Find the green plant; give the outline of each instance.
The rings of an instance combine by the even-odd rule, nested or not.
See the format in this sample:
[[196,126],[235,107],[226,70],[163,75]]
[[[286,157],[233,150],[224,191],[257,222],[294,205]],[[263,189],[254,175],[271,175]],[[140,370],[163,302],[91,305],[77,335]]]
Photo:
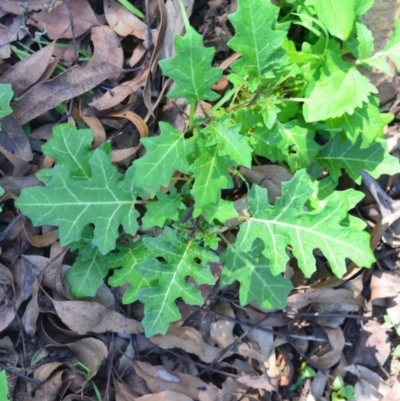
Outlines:
[[73,364],[73,365],[76,369],[78,373],[82,375],[86,380],[89,380],[92,385],[98,401],[102,401],[102,397],[100,392],[96,384],[93,380],[90,380],[91,376],[91,372],[89,368],[81,362],[79,361],[74,363]]
[[8,387],[6,373],[4,370],[1,370],[0,373],[0,399],[6,401],[10,401],[10,399],[8,397]]
[[303,386],[307,379],[309,379],[315,376],[316,374],[315,370],[313,369],[304,362],[300,365],[299,374],[295,383],[291,384],[289,388],[290,391],[293,391]]
[[356,394],[354,391],[354,387],[350,385],[345,385],[344,382],[343,378],[341,376],[337,376],[334,380],[332,386],[333,391],[331,397],[331,401],[344,401],[356,398]]
[[[169,323],[181,317],[175,302],[179,297],[189,304],[203,304],[201,293],[186,279],[191,276],[197,284],[213,284],[214,280],[207,263],[219,261],[224,262],[220,283],[225,286],[235,281],[241,282],[239,296],[242,306],[255,300],[264,308],[283,308],[292,285],[282,274],[290,257],[295,257],[301,270],[308,278],[316,270],[314,251],[318,247],[329,263],[334,274],[340,277],[346,272],[346,258],[361,266],[370,267],[374,260],[364,222],[348,213],[364,196],[354,189],[338,190],[338,181],[344,171],[358,185],[361,181],[360,170],[367,170],[373,177],[400,172],[398,160],[388,154],[382,129],[393,117],[379,112],[375,87],[358,71],[358,66],[378,66],[388,73],[385,56],[391,58],[399,68],[400,22],[384,50],[373,53],[373,38],[368,28],[356,19],[368,9],[363,2],[336,1],[344,10],[338,19],[321,6],[321,0],[281,0],[279,9],[267,0],[238,0],[238,10],[228,17],[236,33],[227,45],[241,56],[231,65],[230,88],[221,98],[210,87],[221,78],[222,70],[211,66],[215,50],[203,46],[202,37],[191,27],[185,15],[186,35],[175,39],[176,57],[159,62],[164,74],[177,83],[168,96],[174,98],[186,98],[190,106],[189,126],[186,132],[180,132],[167,123],[160,122],[160,136],[141,139],[147,153],[137,160],[122,175],[110,161],[110,144],[105,143],[95,150],[90,149],[94,134],[88,129],[78,130],[66,124],[54,128],[52,139],[43,146],[43,152],[56,160],[55,167],[37,173],[46,186],[24,189],[16,204],[37,225],[50,224],[58,226],[60,241],[79,251],[76,262],[66,276],[75,297],[93,296],[111,269],[113,273],[107,281],[112,287],[131,283],[122,300],[125,304],[140,300],[145,306],[144,328],[147,336],[167,332]],[[291,180],[282,184],[282,195],[272,204],[268,201],[267,190],[253,184],[247,194],[247,213],[239,216],[231,196],[222,194],[222,190],[233,188],[232,175],[241,176],[238,166],[248,167],[264,159],[284,166],[294,174]],[[236,242],[232,243],[222,234],[224,224],[231,218],[237,218],[239,228]],[[159,236],[143,235],[136,241],[131,240],[138,232],[140,217],[140,232],[156,226],[164,230]],[[298,44],[291,38],[290,25],[299,30],[304,39]],[[222,237],[227,249],[219,256],[215,251]],[[211,111],[206,113],[203,101],[214,101]],[[195,117],[196,105],[203,109],[203,117]]]
[[[13,109],[10,107],[10,102],[13,96],[13,93],[12,88],[10,84],[0,84],[0,119],[1,119],[12,113]],[[0,125],[0,130],[1,128],[1,123]]]

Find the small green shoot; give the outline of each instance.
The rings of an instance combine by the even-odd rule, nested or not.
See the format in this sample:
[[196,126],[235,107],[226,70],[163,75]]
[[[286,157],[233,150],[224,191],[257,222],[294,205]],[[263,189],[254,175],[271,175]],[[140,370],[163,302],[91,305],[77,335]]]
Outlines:
[[78,373],[82,375],[85,379],[90,381],[91,384],[96,395],[96,397],[98,401],[102,401],[102,397],[100,392],[96,384],[93,380],[89,380],[91,376],[91,372],[89,368],[81,362],[79,361],[74,363],[73,364],[73,365],[76,369]]
[[9,401],[11,400],[8,397],[8,387],[6,373],[4,370],[1,370],[0,373],[0,400]]
[[10,107],[10,103],[13,96],[13,92],[12,88],[10,84],[0,84],[0,119],[3,118],[12,113],[12,108]]
[[345,385],[343,378],[341,376],[337,376],[334,380],[332,385],[332,389],[333,391],[331,397],[331,401],[345,401],[356,398],[356,394],[354,390],[354,387],[350,385]]
[[295,383],[294,383],[289,387],[289,391],[293,391],[303,386],[305,382],[309,379],[313,378],[316,374],[315,370],[313,369],[304,362],[300,365],[299,374]]

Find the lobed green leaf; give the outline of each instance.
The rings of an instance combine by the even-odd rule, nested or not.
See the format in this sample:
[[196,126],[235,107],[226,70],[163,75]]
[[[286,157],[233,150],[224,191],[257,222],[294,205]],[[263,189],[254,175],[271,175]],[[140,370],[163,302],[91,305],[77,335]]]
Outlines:
[[174,172],[177,170],[183,173],[188,173],[189,168],[189,164],[187,159],[190,152],[190,142],[185,140],[184,135],[167,123],[159,122],[161,132],[159,136],[148,138],[143,138],[141,141],[146,149],[146,154],[142,157],[134,162],[131,168],[129,168],[126,174],[126,183],[132,182],[131,187],[140,188],[152,191],[158,191],[161,186],[168,186],[172,177]]
[[119,235],[118,229],[121,224],[125,231],[133,236],[136,232],[138,227],[137,219],[139,215],[135,208],[135,199],[131,192],[124,189],[124,182],[127,177],[121,183],[117,170],[112,164],[108,155],[100,149],[96,149],[90,160],[91,176],[88,180],[76,179],[71,176],[67,167],[59,165],[54,166],[51,182],[45,187],[35,187],[23,189],[20,198],[16,201],[16,205],[25,214],[30,217],[33,223],[37,226],[48,224],[59,226],[59,236],[61,244],[65,245],[80,239],[83,229],[90,224],[95,225],[93,242],[103,255],[114,249],[116,241]]
[[390,155],[387,151],[387,146],[386,141],[380,141],[373,144],[366,148],[361,148],[362,139],[359,137],[354,145],[350,140],[342,141],[339,136],[335,136],[327,142],[329,143],[319,153],[316,159],[319,165],[326,165],[333,180],[337,182],[342,173],[342,169],[346,171],[349,175],[356,183],[361,184],[361,169],[366,171],[375,178],[379,178],[383,174],[395,175],[400,172],[400,167],[398,158]]
[[270,309],[282,309],[286,307],[287,297],[293,287],[290,281],[280,275],[274,276],[271,272],[269,262],[262,254],[263,246],[262,241],[256,239],[250,252],[241,252],[233,245],[228,246],[220,258],[224,265],[221,278],[221,285],[227,285],[236,280],[240,283],[239,299],[241,305],[247,305],[253,301],[257,301],[261,308]]
[[273,68],[282,65],[287,60],[284,52],[280,49],[288,30],[277,24],[277,19],[279,12],[279,8],[274,5],[268,0],[238,0],[238,8],[236,12],[229,15],[228,18],[235,30],[235,35],[228,43],[229,47],[241,55],[241,58],[234,62],[231,67],[234,72],[242,76],[248,76],[249,85],[254,92],[261,81],[261,77]]
[[199,305],[204,302],[200,292],[185,279],[190,276],[199,284],[214,284],[214,278],[206,263],[218,261],[218,257],[204,247],[198,245],[194,239],[189,239],[168,227],[164,227],[164,234],[156,238],[144,238],[143,240],[147,248],[157,257],[163,258],[167,263],[162,263],[157,259],[147,259],[139,264],[138,269],[141,275],[150,280],[158,280],[158,286],[141,289],[137,294],[138,299],[145,304],[145,317],[142,322],[147,337],[160,333],[165,335],[170,322],[180,319],[180,313],[175,303],[177,298],[181,298],[187,303],[193,305]]
[[159,64],[164,75],[172,78],[176,85],[169,93],[167,97],[174,98],[186,98],[189,104],[197,101],[206,100],[213,101],[219,98],[218,94],[211,90],[211,86],[221,78],[222,74],[222,69],[211,67],[215,51],[213,47],[206,48],[203,44],[203,37],[193,29],[189,25],[185,37],[175,36],[174,41],[174,46],[177,53],[173,58],[160,61]]
[[317,13],[319,19],[326,27],[331,35],[335,36],[342,40],[347,40],[353,28],[355,20],[355,0],[311,0],[311,4],[313,4]]
[[237,239],[236,246],[239,252],[247,252],[251,250],[254,240],[259,238],[264,242],[265,248],[263,254],[269,261],[271,270],[274,275],[284,271],[288,258],[286,247],[290,245],[300,268],[306,276],[310,277],[315,270],[315,260],[313,254],[314,249],[320,249],[328,261],[333,271],[338,277],[342,277],[346,270],[345,259],[349,258],[360,266],[369,267],[375,260],[369,245],[369,235],[365,232],[360,232],[358,227],[348,225],[348,212],[350,208],[346,191],[342,192],[336,191],[323,201],[318,201],[319,209],[308,212],[305,208],[305,204],[314,192],[305,170],[299,170],[291,181],[282,183],[282,197],[277,198],[274,206],[268,204],[267,191],[257,185],[253,186],[249,196],[250,205],[249,210],[250,216],[240,227]]

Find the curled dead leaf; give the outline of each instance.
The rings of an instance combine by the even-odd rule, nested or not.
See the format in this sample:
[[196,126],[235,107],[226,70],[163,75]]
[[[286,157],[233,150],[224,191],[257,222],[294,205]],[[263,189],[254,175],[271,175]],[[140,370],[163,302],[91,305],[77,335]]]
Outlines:
[[331,329],[333,328],[324,328],[327,335],[330,346],[330,350],[326,352],[325,347],[316,355],[311,356],[311,361],[316,364],[319,368],[324,369],[328,369],[338,363],[341,357],[345,343],[344,335],[341,328]]
[[171,325],[165,335],[157,335],[150,338],[152,342],[165,349],[178,348],[185,350],[186,352],[195,354],[204,362],[210,363],[219,356],[220,350],[207,344],[203,339],[200,333],[192,327],[178,327]]
[[213,385],[209,385],[196,377],[178,372],[169,372],[161,366],[154,366],[148,363],[136,361],[134,364],[136,373],[145,380],[148,387],[153,393],[157,393],[170,390],[187,396],[193,399],[201,401],[214,401],[218,400],[220,391]]
[[129,120],[130,121],[135,125],[139,132],[141,138],[148,137],[149,134],[149,130],[147,125],[145,121],[137,114],[131,111],[127,110],[125,111],[117,112],[113,112],[109,114],[110,116],[120,118],[124,118]]
[[[92,8],[87,0],[69,0],[71,11],[71,17],[68,10],[67,2],[63,1],[56,7],[49,12],[34,12],[28,20],[27,23],[35,26],[41,31],[45,31],[48,37],[53,40],[55,39],[64,38],[71,39],[73,36],[71,26],[71,18],[74,25],[75,37],[83,35],[85,33],[92,27],[100,24]],[[42,0],[42,4],[47,3]]]
[[21,60],[0,77],[0,83],[10,83],[12,87],[15,96],[19,96],[39,80],[49,64],[54,50],[55,40],[48,45],[29,56]]
[[91,337],[89,337],[64,345],[73,351],[77,355],[79,359],[90,371],[90,375],[85,379],[89,380],[96,375],[102,363],[108,356],[108,351],[106,346],[103,342],[98,339]]
[[52,80],[38,84],[28,91],[22,99],[14,105],[14,117],[21,126],[47,111],[52,109],[64,101],[69,100],[90,90],[105,80],[122,71],[113,65],[106,63],[101,63],[89,69],[84,67],[77,65],[69,69]]
[[86,334],[90,332],[97,333],[103,333],[108,331],[113,332],[120,332],[133,334],[143,332],[143,328],[141,324],[135,320],[126,317],[115,311],[108,309],[102,305],[94,302],[76,301],[53,301],[54,306],[59,317],[71,330],[78,334]]
[[129,11],[121,4],[115,0],[104,0],[104,7],[105,17],[109,26],[119,35],[124,37],[128,35],[133,35],[141,39],[145,39],[145,31],[147,27],[145,23]]
[[[93,57],[89,61],[86,68],[90,68],[103,62],[113,65],[122,71],[124,58],[121,44],[117,34],[108,26],[105,25],[101,26],[96,26],[91,28],[91,37],[94,47]],[[120,74],[115,75],[109,78],[117,80]]]

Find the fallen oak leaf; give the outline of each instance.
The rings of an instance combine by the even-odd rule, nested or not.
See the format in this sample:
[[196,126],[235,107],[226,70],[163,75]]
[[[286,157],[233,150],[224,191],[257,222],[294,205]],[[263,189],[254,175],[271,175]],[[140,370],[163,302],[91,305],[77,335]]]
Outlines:
[[21,60],[0,77],[0,83],[10,83],[12,87],[15,96],[19,96],[37,82],[42,76],[49,64],[54,50],[55,40],[48,45],[24,59]]
[[[38,11],[33,13],[26,23],[36,26],[39,30],[45,30],[47,35],[51,40],[64,38],[72,40],[73,36],[78,37],[84,34],[92,27],[100,24],[92,8],[87,0],[69,0],[69,4],[70,10],[68,9],[67,2],[62,2],[54,8],[52,8],[47,12]],[[71,28],[71,20],[73,21],[74,26],[74,36]],[[46,3],[44,0],[43,5]]]
[[100,340],[95,338],[89,337],[64,345],[72,350],[78,357],[81,362],[89,369],[90,375],[86,379],[90,379],[96,375],[102,363],[108,356],[108,351],[106,345]]
[[94,302],[82,301],[57,301],[53,300],[53,304],[58,315],[64,324],[77,334],[83,335],[90,332],[94,333],[117,332],[122,332],[131,334],[142,333],[143,329],[142,325],[135,320],[125,317],[119,313]]
[[210,363],[215,359],[219,358],[220,350],[206,343],[199,332],[195,329],[191,327],[177,327],[174,325],[170,325],[168,332],[164,335],[157,335],[150,338],[153,343],[164,349],[180,348],[186,351],[186,352],[196,354],[203,362]]
[[[122,69],[124,60],[123,52],[119,37],[117,35],[109,26],[104,25],[102,26],[96,26],[91,28],[91,41],[93,42],[94,50],[92,57],[87,64],[87,68],[90,68],[103,62],[106,62],[115,66],[120,69]],[[118,80],[119,74],[116,75],[110,79]]]
[[113,65],[106,63],[101,63],[91,68],[87,68],[77,65],[69,69],[55,78],[49,81],[37,84],[30,90],[26,94],[21,100],[14,105],[14,116],[20,125],[27,123],[45,112],[54,108],[64,101],[68,100],[87,92],[95,87],[105,80],[113,76],[117,73],[121,73],[125,71]]
[[28,162],[32,160],[33,156],[30,144],[27,137],[22,129],[13,116],[14,115],[9,115],[1,119],[1,126],[2,128],[0,138],[0,152],[4,154],[7,158],[7,153],[12,155],[22,161]]
[[213,401],[218,399],[220,391],[217,387],[212,384],[207,384],[200,379],[191,375],[178,372],[169,372],[162,366],[152,366],[150,363],[135,361],[134,364],[137,375],[144,379],[148,387],[152,393],[156,393],[170,390],[187,396],[200,401]]

